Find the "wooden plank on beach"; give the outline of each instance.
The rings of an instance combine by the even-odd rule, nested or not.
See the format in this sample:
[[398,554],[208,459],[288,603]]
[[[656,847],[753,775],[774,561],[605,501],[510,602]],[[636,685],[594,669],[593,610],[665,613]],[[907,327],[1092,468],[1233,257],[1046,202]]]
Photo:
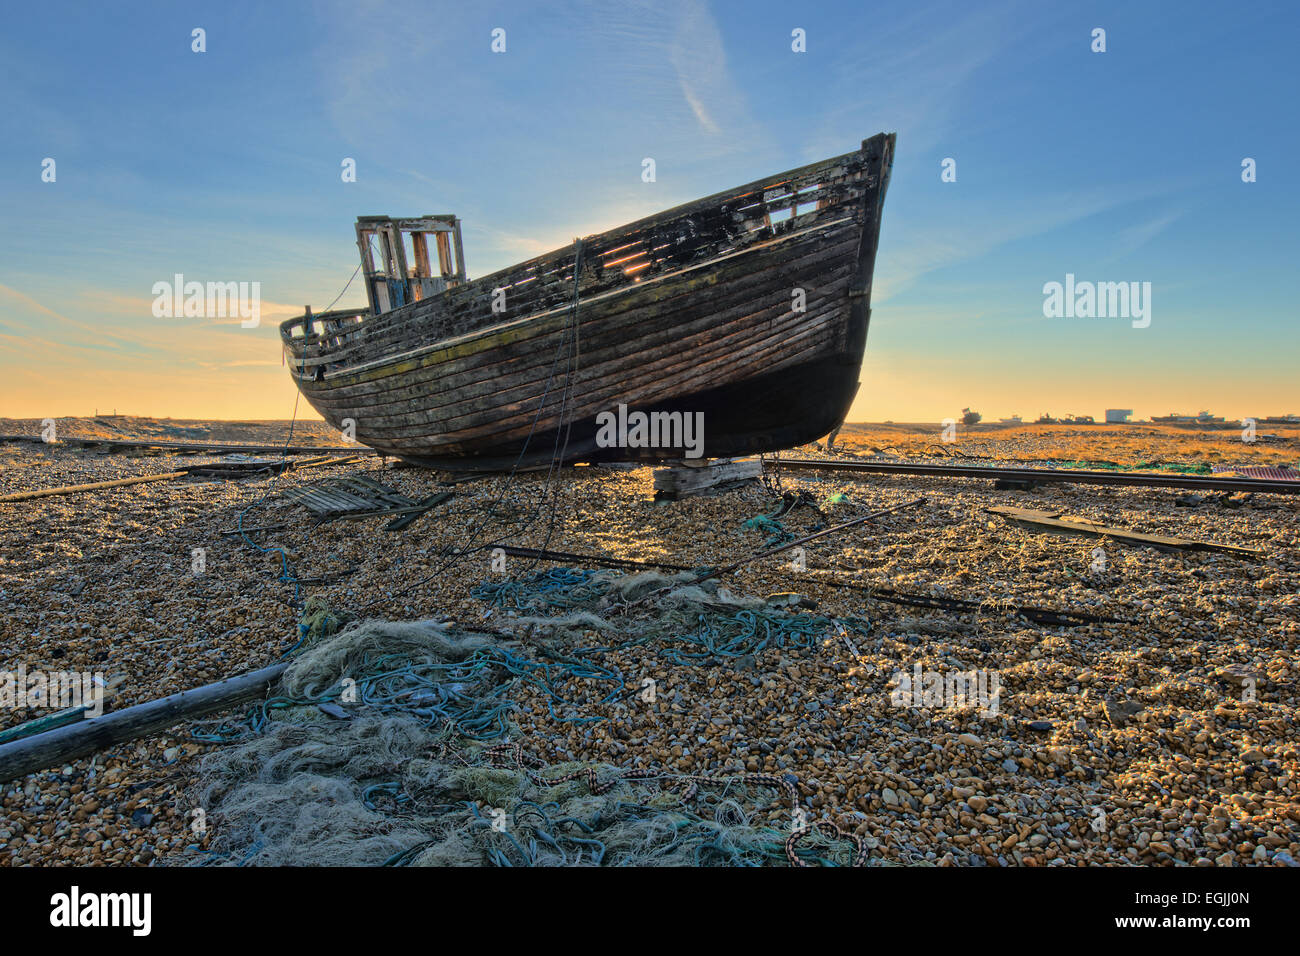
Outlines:
[[1055,533],[1109,538],[1128,543],[1149,546],[1167,550],[1209,551],[1261,559],[1265,552],[1259,549],[1160,535],[1136,532],[1084,520],[1063,520],[1056,517],[1059,512],[1046,512],[1010,507],[995,506],[984,510],[999,515],[1011,523],[1031,529]]
[[76,485],[62,486],[53,488],[13,493],[0,496],[0,502],[14,502],[46,497],[59,496],[172,479],[189,476],[189,470],[173,472]]
[[419,502],[415,507],[406,509],[385,526],[385,530],[391,532],[404,529],[428,511],[453,497],[454,493],[450,491],[446,491],[428,497]]
[[188,466],[187,470],[196,476],[237,478],[267,473],[281,473],[291,471],[299,471],[322,466],[334,466],[353,463],[363,459],[362,454],[348,457],[330,456],[320,456],[296,460],[289,459],[225,460],[199,465]]
[[240,443],[140,439],[105,439],[74,436],[65,436],[53,442],[47,442],[39,435],[8,434],[0,436],[0,443],[13,442],[23,442],[70,447],[94,447],[99,446],[122,449],[160,449],[180,452],[201,453],[257,453],[371,456],[377,454],[374,450],[356,445],[342,447],[334,446],[286,445],[255,443]]
[[303,505],[316,514],[321,521],[343,518],[359,518],[375,516],[411,516],[409,520],[387,530],[396,530],[407,525],[421,513],[451,497],[450,491],[418,502],[364,475],[355,475],[322,481],[312,485],[289,489],[285,493],[286,498]]
[[94,718],[88,718],[60,728],[0,745],[0,784],[5,782],[164,730],[179,723],[232,707],[237,704],[263,695],[271,684],[280,677],[290,663],[286,661],[255,671]]
[[[16,740],[46,732],[81,721],[94,709],[92,704],[84,704],[53,712],[0,731],[0,744],[5,744]],[[126,676],[118,673],[99,688],[102,695],[100,703],[105,706],[119,691],[126,680]]]
[[690,462],[676,463],[669,467],[654,470],[654,489],[666,496],[678,496],[698,493],[724,483],[757,478],[762,474],[763,466],[759,458],[743,459],[701,460],[698,464]]

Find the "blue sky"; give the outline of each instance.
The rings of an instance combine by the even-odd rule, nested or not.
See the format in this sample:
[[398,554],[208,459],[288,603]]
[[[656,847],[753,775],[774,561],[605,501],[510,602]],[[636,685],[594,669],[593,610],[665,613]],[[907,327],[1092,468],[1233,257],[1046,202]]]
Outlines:
[[[1298,411],[1295,266],[1299,212],[1295,4],[1121,3],[788,4],[668,0],[652,3],[502,4],[32,4],[10,10],[0,46],[0,222],[0,416],[84,415],[95,408],[180,417],[284,418],[293,408],[293,386],[281,366],[275,324],[306,302],[320,310],[335,297],[357,265],[351,222],[360,214],[458,213],[464,220],[468,270],[475,276],[679,202],[844,151],[880,130],[898,132],[896,163],[884,218],[868,354],[853,420],[939,420],[972,405],[989,417],[1134,408],[1142,416],[1208,408],[1232,417]],[[211,319],[154,318],[151,287],[179,272],[188,279],[261,282],[262,328]],[[1069,273],[1083,280],[1152,282],[1151,327],[1136,330],[1126,319],[1045,319],[1042,286]],[[1242,158],[1257,161],[1257,182],[1241,182]],[[657,182],[641,181],[642,158],[656,159]],[[357,160],[357,182],[341,181],[343,158]],[[791,51],[792,29],[806,30],[807,53]],[[206,53],[191,51],[193,28],[206,30]],[[490,51],[495,27],[506,30],[506,53]],[[41,182],[43,158],[56,160],[56,182]],[[941,162],[956,160],[957,181],[941,182]],[[1096,27],[1106,29],[1106,53],[1091,52]],[[342,304],[363,301],[355,284]]]

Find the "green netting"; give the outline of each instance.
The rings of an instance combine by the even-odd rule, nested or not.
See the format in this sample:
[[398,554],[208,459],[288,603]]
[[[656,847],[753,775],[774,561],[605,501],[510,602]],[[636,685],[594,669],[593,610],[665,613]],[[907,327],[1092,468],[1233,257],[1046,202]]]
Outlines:
[[[561,569],[477,588],[480,598],[517,613],[508,624],[528,645],[429,623],[362,622],[339,630],[319,608],[310,609],[317,626],[270,696],[237,721],[209,722],[195,731],[199,738],[226,744],[203,759],[198,804],[208,810],[214,838],[194,859],[200,863],[278,865],[654,865],[864,864],[867,852],[861,840],[826,821],[794,831],[791,824],[807,820],[792,776],[681,774],[668,767],[621,767],[590,761],[548,763],[538,755],[546,742],[524,742],[512,718],[524,689],[543,699],[555,721],[609,720],[610,704],[633,693],[615,661],[617,650],[645,644],[684,667],[706,659],[719,663],[771,647],[807,646],[834,633],[833,619],[769,608],[761,601],[733,596],[713,585],[691,586],[691,576],[633,575]],[[645,617],[608,622],[601,613],[669,586]],[[607,689],[596,706],[578,704],[577,686]],[[846,620],[843,625],[865,631],[865,621]]]

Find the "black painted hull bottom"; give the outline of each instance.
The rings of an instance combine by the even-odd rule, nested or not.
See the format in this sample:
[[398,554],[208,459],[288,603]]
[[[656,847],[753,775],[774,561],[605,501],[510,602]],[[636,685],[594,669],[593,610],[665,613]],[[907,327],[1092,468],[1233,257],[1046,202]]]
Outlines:
[[[857,376],[862,359],[837,355],[750,378],[744,381],[646,407],[630,405],[627,411],[704,413],[702,458],[738,457],[793,448],[821,438],[843,422],[859,387]],[[597,444],[597,426],[594,416],[571,424],[566,444],[563,430],[534,435],[530,440],[490,447],[471,457],[443,458],[401,454],[402,460],[424,467],[453,471],[499,471],[545,465],[564,452],[564,462],[637,461],[651,463],[684,459],[684,449],[601,447]]]

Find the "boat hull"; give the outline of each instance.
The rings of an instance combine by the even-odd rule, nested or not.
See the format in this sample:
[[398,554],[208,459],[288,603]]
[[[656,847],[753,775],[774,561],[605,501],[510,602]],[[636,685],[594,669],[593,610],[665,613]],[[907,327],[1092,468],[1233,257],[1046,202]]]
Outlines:
[[[595,271],[576,247],[571,261],[555,263],[547,275],[538,264],[525,265],[551,287],[535,293],[526,279],[505,287],[503,273],[479,281],[484,288],[406,311],[408,316],[364,317],[344,335],[286,338],[286,348],[302,395],[328,421],[376,450],[428,467],[482,470],[527,466],[556,459],[663,461],[699,456],[717,458],[774,451],[813,441],[841,424],[856,393],[868,326],[870,283],[893,139],[882,135],[866,142],[861,153],[826,161],[813,174],[797,171],[754,184],[733,195],[766,197],[785,187],[795,213],[802,173],[834,184],[822,192],[848,199],[791,218],[785,228],[769,225],[729,239],[729,247],[688,251],[641,275],[609,278],[628,248],[671,248],[671,238],[708,232],[708,199],[660,222],[651,219],[583,242],[604,258]],[[634,411],[704,416],[701,448],[602,443],[597,417],[621,406]],[[482,292],[523,287],[542,306],[516,318],[494,316],[467,324],[461,314],[482,306]],[[725,194],[715,206],[735,219],[744,201]],[[654,237],[620,244],[626,235]]]
[[[844,362],[833,356],[752,377],[736,383],[653,404],[628,406],[625,415],[665,413],[702,414],[704,425],[701,453],[710,458],[746,456],[795,447],[823,436],[842,423],[859,388],[856,371],[846,372]],[[394,454],[416,465],[447,470],[497,470],[532,467],[550,462],[561,449],[565,461],[635,461],[651,463],[682,459],[689,451],[651,447],[603,447],[597,442],[599,428],[593,418],[580,418],[562,428],[533,436],[530,441],[517,441],[479,448],[471,459],[413,455],[408,451]]]

